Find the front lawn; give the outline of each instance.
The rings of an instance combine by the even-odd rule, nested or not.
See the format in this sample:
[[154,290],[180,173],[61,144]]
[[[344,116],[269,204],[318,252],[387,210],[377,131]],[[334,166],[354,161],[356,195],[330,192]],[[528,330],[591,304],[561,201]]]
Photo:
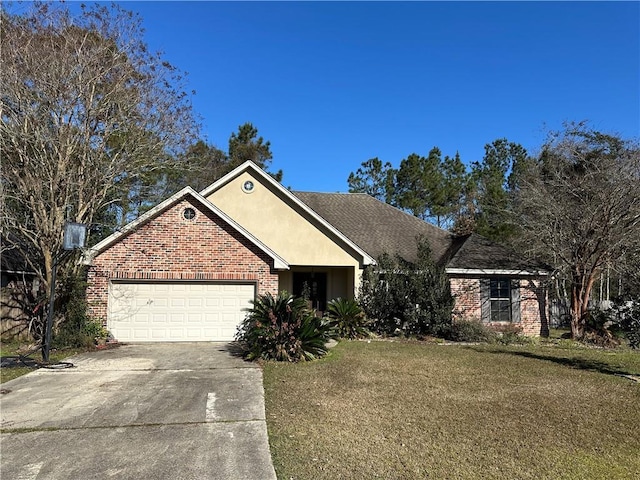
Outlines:
[[267,362],[264,368],[267,423],[274,462],[279,479],[477,479],[619,479],[640,478],[640,385],[620,375],[640,375],[640,353],[627,350],[616,351],[556,346],[466,346],[394,341],[342,342],[324,360],[295,364]]

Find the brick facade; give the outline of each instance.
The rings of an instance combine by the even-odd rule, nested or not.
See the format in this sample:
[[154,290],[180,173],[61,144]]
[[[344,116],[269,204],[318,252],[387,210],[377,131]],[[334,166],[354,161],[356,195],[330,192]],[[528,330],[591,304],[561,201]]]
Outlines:
[[[273,268],[273,259],[239,233],[211,211],[187,199],[183,199],[154,218],[143,224],[106,249],[94,258],[88,273],[87,297],[90,315],[106,324],[109,282],[113,280],[168,281],[209,281],[248,282],[257,284],[257,294],[271,293],[276,294],[278,289],[278,273]],[[192,220],[185,220],[183,213],[186,207],[194,208],[196,215]]]
[[451,292],[455,300],[454,308],[452,313],[454,322],[459,320],[476,321],[481,321],[481,307],[480,280],[471,278],[450,278]]
[[[521,328],[524,335],[535,336],[548,334],[547,293],[542,280],[538,278],[520,278],[520,322],[516,324]],[[450,281],[452,294],[456,300],[453,311],[453,321],[468,320],[481,321],[481,308],[482,302],[479,278],[451,277]],[[488,322],[485,324],[498,328],[503,325],[497,323]]]

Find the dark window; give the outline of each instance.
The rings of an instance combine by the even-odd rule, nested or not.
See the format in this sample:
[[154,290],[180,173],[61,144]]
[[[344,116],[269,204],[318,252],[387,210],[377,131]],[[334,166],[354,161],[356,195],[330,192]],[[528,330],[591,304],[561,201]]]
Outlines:
[[311,301],[311,307],[319,311],[326,311],[327,293],[327,274],[322,272],[293,272],[293,294],[296,296],[303,296]]
[[511,322],[511,296],[510,279],[491,279],[490,284],[491,322]]
[[509,279],[490,279],[490,286],[491,318],[491,322],[511,322],[511,283]]

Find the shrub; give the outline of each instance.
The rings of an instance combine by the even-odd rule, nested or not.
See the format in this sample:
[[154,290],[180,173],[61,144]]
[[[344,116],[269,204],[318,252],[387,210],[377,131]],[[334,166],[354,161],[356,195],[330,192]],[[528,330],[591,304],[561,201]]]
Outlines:
[[423,239],[418,239],[418,259],[416,263],[410,263],[399,257],[392,257],[386,254],[380,256],[376,267],[367,269],[364,274],[360,294],[360,301],[367,316],[370,320],[370,329],[378,334],[389,335],[397,334],[410,335],[439,335],[451,326],[451,314],[454,302],[450,289],[450,284],[444,269],[434,264],[428,242]]
[[610,311],[607,311],[607,319],[617,331],[620,331],[627,339],[631,348],[636,349],[640,348],[640,299],[626,301],[622,300],[616,301]]
[[460,320],[455,322],[445,331],[443,331],[443,335],[446,339],[458,342],[493,342],[497,339],[497,333],[478,321],[472,320]]
[[629,342],[630,348],[639,349],[640,347],[640,301],[637,300],[632,302],[627,306],[621,308],[619,324],[622,330],[625,334]]
[[363,310],[355,300],[349,299],[338,298],[328,302],[326,316],[332,329],[336,336],[343,338],[353,339],[365,337],[369,334],[366,317]]
[[531,340],[527,337],[522,334],[522,329],[519,325],[510,323],[503,325],[491,327],[496,334],[495,341],[500,344],[507,345],[525,343],[531,342]]
[[88,319],[85,325],[85,333],[91,338],[98,342],[102,340],[106,340],[108,338],[109,334],[108,330],[103,325],[101,321],[94,319]]
[[52,345],[57,348],[63,348],[68,347],[72,348],[89,347],[94,345],[95,339],[87,330],[87,326],[90,322],[87,315],[87,308],[85,294],[86,284],[82,277],[78,275],[69,279],[68,283],[61,286],[63,301],[66,301],[64,311],[64,319],[54,334]]
[[280,361],[301,361],[314,359],[326,354],[326,343],[330,336],[330,325],[324,320],[315,316],[314,312],[307,308],[305,300],[300,297],[295,297],[283,291],[275,297],[269,293],[259,296],[253,303],[253,307],[247,310],[247,315],[236,335],[236,339],[244,344],[246,348],[246,357],[250,359],[272,359]]
[[614,347],[620,345],[620,340],[616,334],[615,312],[613,310],[599,310],[595,309],[589,311],[586,319],[583,336],[580,340],[584,342],[602,347]]

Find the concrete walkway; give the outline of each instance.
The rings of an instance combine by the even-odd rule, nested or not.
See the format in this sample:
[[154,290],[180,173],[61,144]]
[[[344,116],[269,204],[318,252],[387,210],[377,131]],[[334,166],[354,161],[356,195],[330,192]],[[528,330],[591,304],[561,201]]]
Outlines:
[[53,371],[42,369],[3,384],[4,393],[0,397],[1,452],[0,477],[25,480],[38,479],[70,480],[115,478],[120,479],[173,479],[268,480],[276,478],[270,456],[266,426],[261,369],[229,353],[229,345],[222,343],[126,344],[114,349],[83,354],[71,358],[74,368]]

